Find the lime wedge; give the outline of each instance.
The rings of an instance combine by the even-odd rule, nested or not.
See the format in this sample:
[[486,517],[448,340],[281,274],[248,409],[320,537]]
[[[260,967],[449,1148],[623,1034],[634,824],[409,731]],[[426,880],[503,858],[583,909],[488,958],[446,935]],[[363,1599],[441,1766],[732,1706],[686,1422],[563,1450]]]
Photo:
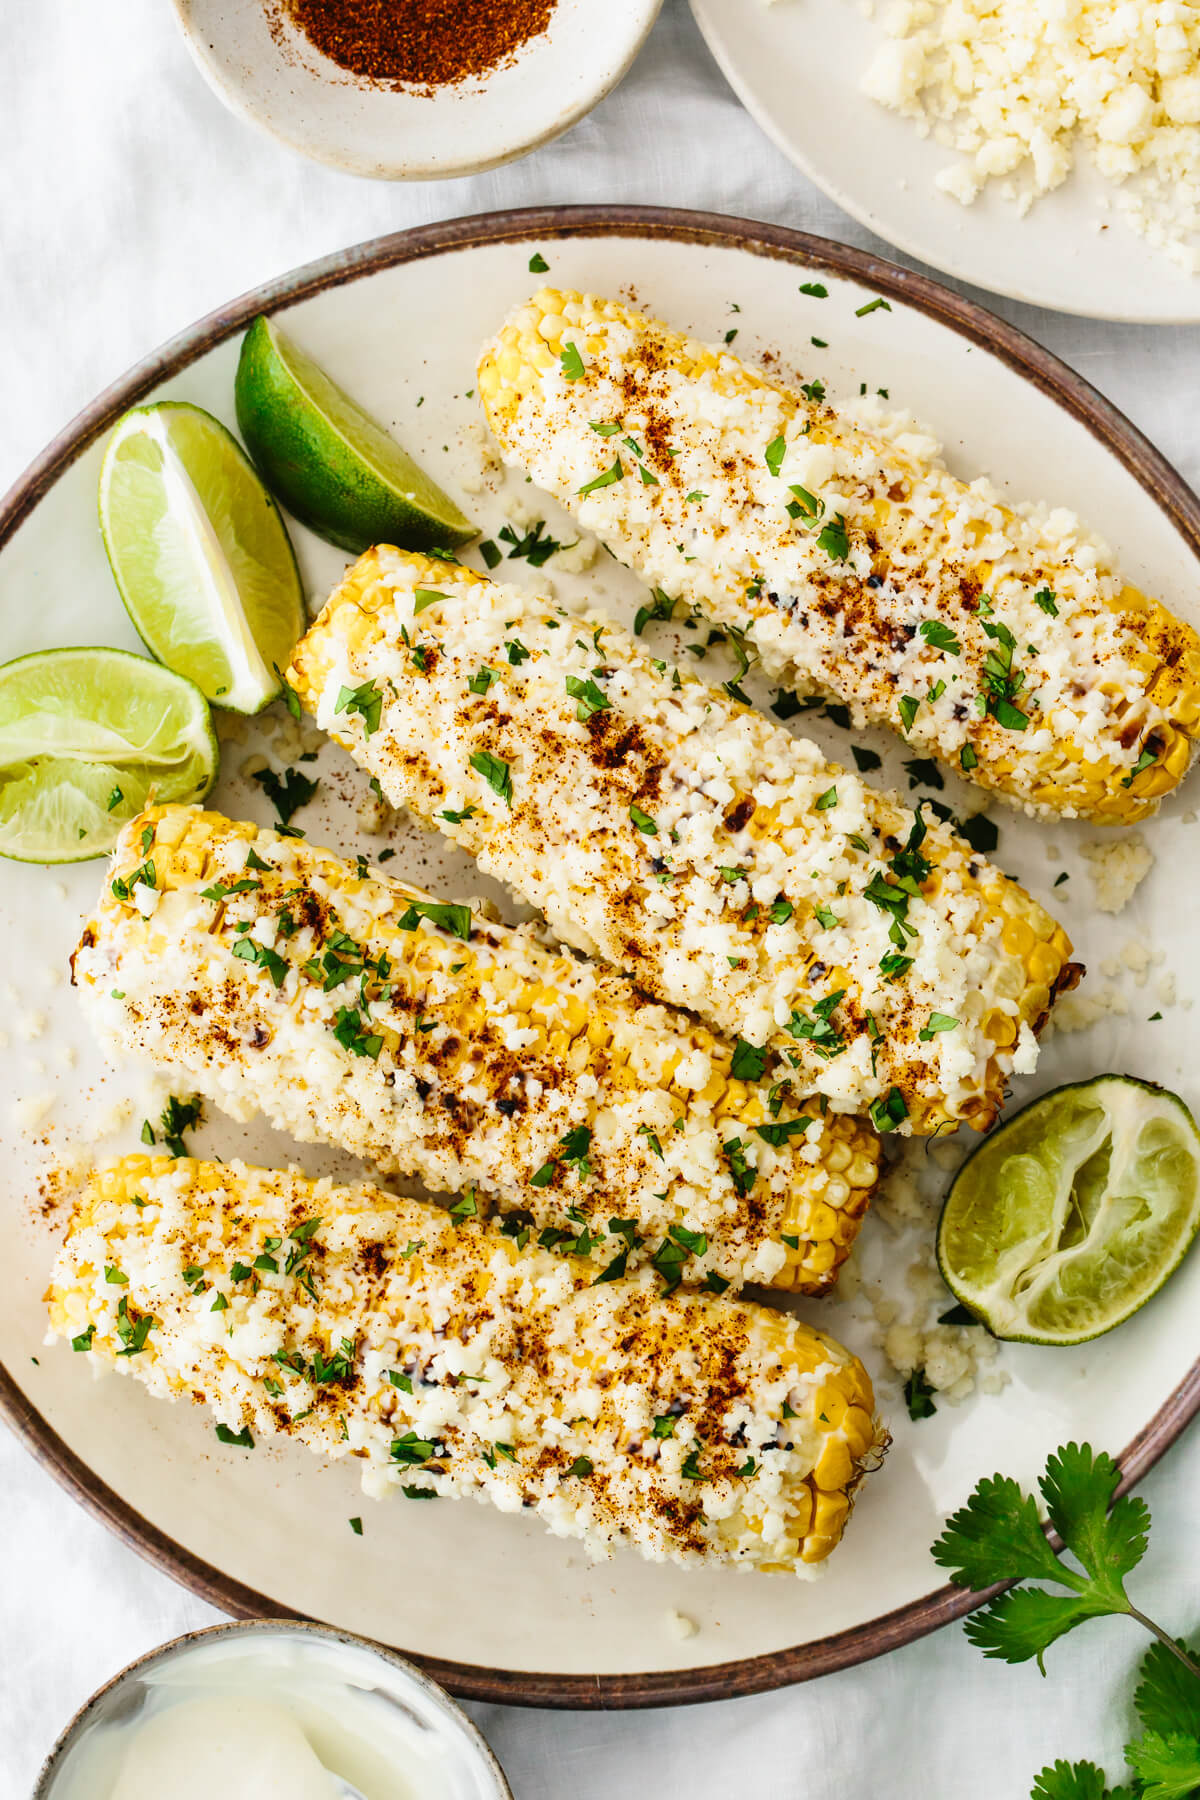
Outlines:
[[282,692],[279,675],[305,625],[303,597],[294,555],[278,510],[231,434],[207,412],[186,403],[164,402],[128,412],[113,430],[101,469],[99,499],[101,530],[114,577],[136,630],[156,658],[196,683],[211,701],[235,712],[256,713]]
[[235,384],[236,417],[244,440],[267,485],[296,518],[326,540],[356,554],[380,542],[411,550],[453,549],[476,535],[476,528],[387,432],[269,320],[259,316],[243,340]]
[[1058,1345],[1078,1344],[1114,1328],[1141,1307],[1179,1266],[1200,1224],[1200,1134],[1184,1102],[1167,1090],[1128,1076],[1106,1075],[1059,1088],[1030,1104],[986,1138],[959,1171],[945,1201],[938,1232],[938,1255],[943,1277],[958,1299],[1002,1339]]
[[81,860],[111,851],[120,828],[151,800],[182,803],[202,799],[216,780],[218,750],[207,702],[194,684],[139,655],[107,648],[70,648],[31,654],[0,667],[0,855],[28,862],[55,863]]

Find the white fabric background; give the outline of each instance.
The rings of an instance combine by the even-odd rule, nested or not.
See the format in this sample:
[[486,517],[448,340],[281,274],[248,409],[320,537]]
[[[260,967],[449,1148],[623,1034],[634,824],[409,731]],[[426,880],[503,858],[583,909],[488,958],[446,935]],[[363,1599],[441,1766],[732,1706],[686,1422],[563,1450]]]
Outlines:
[[[668,0],[650,43],[623,87],[564,139],[519,164],[475,179],[407,186],[365,183],[302,163],[228,116],[191,66],[166,0],[0,0],[0,489],[8,485],[51,435],[98,390],[154,346],[218,303],[301,262],[383,232],[458,214],[534,203],[636,201],[700,207],[777,221],[884,250],[786,163],[744,114],[708,56],[683,0]],[[1141,1633],[1130,1623],[1097,1624],[1050,1653],[1050,1677],[984,1662],[955,1627],[878,1662],[806,1686],[722,1705],[604,1716],[472,1708],[505,1764],[518,1800],[598,1800],[650,1787],[658,1800],[702,1800],[752,1793],[756,1800],[959,1800],[1023,1800],[1036,1769],[1055,1756],[1096,1755],[1117,1775]],[[7,1435],[0,1435],[0,1800],[23,1800],[52,1737],[91,1691],[132,1656],[217,1615],[147,1566],[83,1515]],[[1190,329],[1107,325],[995,302],[997,308],[1064,357],[1122,406],[1195,483],[1200,479],[1200,334]],[[1144,1484],[1156,1521],[1147,1568],[1136,1579],[1140,1604],[1179,1632],[1197,1625],[1195,1541],[1200,1440],[1194,1431]]]

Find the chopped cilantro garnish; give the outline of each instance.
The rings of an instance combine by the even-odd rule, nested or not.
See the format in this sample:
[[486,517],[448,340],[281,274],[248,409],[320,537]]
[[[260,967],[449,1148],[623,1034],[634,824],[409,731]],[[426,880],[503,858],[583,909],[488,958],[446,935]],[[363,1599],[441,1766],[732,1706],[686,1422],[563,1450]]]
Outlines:
[[560,549],[572,547],[554,539],[548,534],[545,520],[538,519],[522,536],[518,536],[512,526],[507,524],[497,533],[501,541],[510,546],[507,552],[509,559],[523,559],[528,561],[532,567],[540,568]]
[[365,736],[369,738],[380,726],[383,696],[372,679],[354,688],[344,686],[340,689],[335,708],[335,714],[356,713],[363,719]]
[[739,1037],[734,1046],[731,1064],[731,1074],[733,1079],[746,1082],[756,1082],[760,1080],[765,1070],[767,1059],[766,1049],[758,1047]]
[[910,790],[920,785],[925,785],[939,791],[944,788],[944,779],[940,769],[934,759],[924,758],[913,758],[905,761],[903,765],[909,777]]
[[957,822],[959,833],[976,852],[986,855],[992,853],[998,845],[998,829],[992,820],[982,813]]
[[919,627],[920,634],[932,648],[957,656],[961,654],[962,646],[953,629],[939,620],[924,620]]
[[472,753],[469,758],[470,766],[482,776],[492,790],[511,807],[513,794],[510,765],[504,760],[489,751],[481,750]]
[[530,273],[544,273],[549,271],[549,264],[540,252],[535,252],[529,261],[528,268]]
[[289,966],[286,960],[271,948],[248,936],[243,936],[233,947],[232,953],[235,958],[255,964],[268,972],[276,989],[281,988],[286,978]]
[[582,357],[575,343],[571,342],[565,344],[559,355],[564,377],[569,381],[574,381],[580,379],[584,376],[585,370]]
[[197,1127],[203,1120],[203,1103],[199,1097],[182,1098],[170,1096],[160,1118],[160,1129],[165,1147],[171,1156],[179,1158],[187,1156],[188,1151],[183,1139],[183,1133]]
[[908,1117],[908,1109],[902,1093],[897,1087],[893,1086],[887,1095],[872,1102],[869,1110],[872,1121],[879,1132],[888,1133],[898,1128]]
[[1028,716],[1017,707],[1014,700],[1026,682],[1026,672],[1014,670],[1015,640],[1010,630],[1001,622],[985,623],[982,629],[996,647],[990,651],[985,659],[983,671],[983,697],[986,711],[1009,730],[1024,730],[1029,725]]
[[836,786],[832,786],[816,798],[815,809],[821,811],[830,809],[836,806],[838,802]]
[[658,826],[654,819],[634,803],[630,805],[629,814],[631,820],[639,831],[648,836],[656,836],[658,832]]
[[925,1042],[931,1041],[936,1034],[956,1028],[960,1022],[957,1018],[937,1011],[933,1011],[919,1034],[920,1041]]
[[772,1146],[778,1148],[783,1147],[792,1137],[803,1134],[813,1122],[812,1116],[801,1116],[789,1121],[780,1121],[767,1125],[754,1126],[755,1134]]
[[855,317],[864,317],[879,310],[891,310],[890,304],[884,297],[877,296],[857,309],[856,310]]
[[787,444],[785,436],[780,434],[769,443],[764,453],[764,459],[767,467],[772,475],[778,477],[786,454]]
[[342,1047],[355,1055],[377,1060],[383,1045],[383,1036],[371,1032],[368,1022],[356,1008],[344,1007],[337,1012],[333,1029],[333,1034]]
[[409,931],[415,930],[420,919],[425,918],[439,928],[464,941],[469,941],[471,931],[472,913],[470,906],[459,903],[437,903],[417,899],[412,901],[397,922],[398,929]]
[[1049,616],[1057,618],[1059,610],[1056,603],[1056,597],[1053,591],[1046,586],[1036,592],[1033,597],[1035,604]]
[[757,1178],[757,1171],[747,1160],[741,1139],[735,1138],[725,1142],[722,1146],[735,1190],[743,1198],[751,1192]]
[[923,1368],[916,1368],[911,1372],[904,1385],[904,1396],[910,1418],[915,1421],[935,1415],[937,1409],[933,1399],[934,1389],[928,1384]]
[[605,710],[611,709],[611,702],[591,678],[585,680],[575,676],[567,676],[564,681],[568,694],[578,702],[576,711],[578,720],[585,720],[595,713]]
[[800,284],[799,292],[809,297],[824,298],[828,297],[828,289],[824,284],[817,282]]
[[254,1449],[254,1441],[249,1427],[245,1426],[239,1431],[235,1433],[231,1428],[223,1424],[216,1424],[215,1432],[218,1439],[224,1445],[243,1448],[249,1450]]
[[785,1028],[797,1040],[811,1042],[815,1050],[827,1059],[837,1054],[845,1048],[844,1040],[830,1021],[830,1016],[845,995],[844,989],[829,994],[813,1007],[811,1018],[798,1008],[794,1010]]
[[410,1430],[400,1437],[393,1440],[390,1449],[391,1460],[403,1466],[420,1466],[429,1461],[435,1454],[435,1445],[432,1441],[420,1439],[414,1431]]
[[578,488],[577,493],[580,498],[593,492],[613,485],[624,476],[625,472],[619,454],[611,466],[596,477]]
[[906,734],[911,730],[921,703],[919,698],[906,695],[899,698],[898,707],[903,730]]
[[1126,788],[1132,787],[1133,781],[1143,772],[1154,765],[1158,760],[1156,752],[1148,748],[1144,748],[1140,753],[1136,762],[1129,774],[1121,780],[1121,787]]

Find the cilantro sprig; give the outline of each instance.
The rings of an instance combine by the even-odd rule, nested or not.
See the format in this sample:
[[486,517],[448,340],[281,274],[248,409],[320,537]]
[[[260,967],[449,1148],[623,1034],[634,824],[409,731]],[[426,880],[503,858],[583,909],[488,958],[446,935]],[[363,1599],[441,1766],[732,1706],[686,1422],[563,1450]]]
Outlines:
[[998,1583],[1050,1582],[1054,1588],[1013,1585],[966,1620],[966,1635],[986,1656],[1015,1664],[1035,1659],[1045,1675],[1044,1654],[1054,1642],[1090,1619],[1124,1614],[1143,1626],[1157,1640],[1143,1658],[1133,1706],[1143,1731],[1124,1747],[1134,1783],[1109,1788],[1105,1774],[1094,1763],[1057,1761],[1037,1775],[1030,1800],[1184,1800],[1200,1786],[1200,1660],[1194,1647],[1173,1638],[1130,1600],[1124,1582],[1147,1551],[1150,1512],[1142,1498],[1127,1494],[1115,1499],[1121,1471],[1109,1455],[1072,1442],[1052,1454],[1038,1483],[1051,1527],[1064,1548],[1058,1551],[1042,1529],[1035,1500],[1010,1477],[995,1475],[980,1482],[966,1504],[950,1518],[931,1552],[956,1586],[982,1588]]

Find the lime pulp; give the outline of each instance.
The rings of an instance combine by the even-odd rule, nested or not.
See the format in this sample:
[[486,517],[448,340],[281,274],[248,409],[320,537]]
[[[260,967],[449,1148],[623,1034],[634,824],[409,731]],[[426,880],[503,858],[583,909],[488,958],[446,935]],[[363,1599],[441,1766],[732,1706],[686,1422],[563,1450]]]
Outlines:
[[0,667],[0,856],[38,863],[64,863],[110,852],[121,827],[150,801],[185,803],[203,798],[216,779],[218,751],[207,702],[193,683],[136,654],[105,648],[70,648],[31,654]]
[[1183,1259],[1200,1223],[1200,1134],[1183,1100],[1166,1090],[1132,1077],[1108,1074],[1054,1090],[1026,1107],[987,1137],[960,1170],[947,1195],[938,1229],[938,1257],[943,1276],[957,1298],[1000,1338],[1059,1345],[1077,1344],[1104,1333],[1130,1317],[1158,1290]]
[[281,692],[280,674],[305,624],[303,597],[294,555],[280,513],[233,436],[211,415],[187,403],[164,402],[127,412],[114,429],[102,463],[99,498],[101,528],[112,571],[135,628],[155,658],[194,682],[212,703],[240,713],[257,713]]

